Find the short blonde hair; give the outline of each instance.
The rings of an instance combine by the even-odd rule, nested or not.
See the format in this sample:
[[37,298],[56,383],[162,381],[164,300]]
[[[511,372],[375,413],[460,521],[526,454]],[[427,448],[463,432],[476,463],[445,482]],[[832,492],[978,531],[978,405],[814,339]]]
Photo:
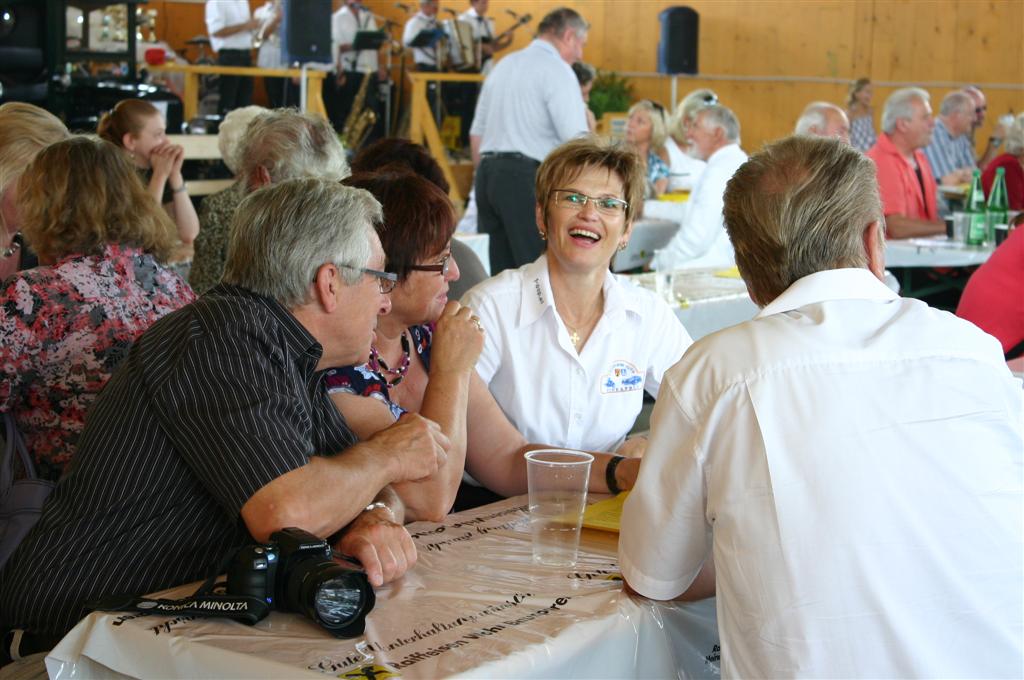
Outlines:
[[681,139],[685,138],[688,125],[692,123],[699,111],[703,108],[720,103],[716,93],[709,89],[697,89],[689,93],[679,102],[669,123],[669,131],[675,137]]
[[845,267],[866,268],[867,261],[863,238],[865,228],[873,222],[883,220],[874,162],[838,139],[795,135],[768,145],[742,165],[728,182],[724,195],[724,218],[726,229],[735,250],[736,262],[754,301],[762,306],[776,298],[798,279],[816,272]]
[[635,112],[642,111],[647,112],[652,125],[650,145],[652,150],[659,150],[663,148],[668,134],[666,110],[660,104],[652,100],[645,99],[637,102],[628,111],[627,116],[632,116]]
[[559,146],[550,153],[537,171],[535,188],[537,204],[542,207],[546,217],[547,207],[553,191],[572,181],[588,168],[604,169],[615,174],[622,180],[624,197],[628,204],[625,215],[625,221],[627,225],[633,221],[641,208],[646,189],[646,177],[643,163],[636,152],[625,144],[604,140],[592,135],[577,138]]
[[18,187],[22,226],[26,239],[44,262],[54,262],[70,254],[99,254],[106,244],[123,244],[139,247],[164,261],[174,244],[175,226],[147,190],[124,152],[110,143],[92,136],[75,136],[49,146],[39,153],[20,178]]
[[[18,102],[10,102],[0,106],[0,196],[15,183],[32,160],[42,149],[55,142],[69,138],[69,133],[64,124],[57,117],[45,110],[30,104]],[[0,213],[0,231],[6,230],[7,225],[3,223],[2,213]]]
[[218,147],[223,163],[236,177],[241,169],[241,163],[238,153],[241,141],[250,123],[256,118],[270,111],[262,106],[251,105],[235,109],[227,113],[218,130]]

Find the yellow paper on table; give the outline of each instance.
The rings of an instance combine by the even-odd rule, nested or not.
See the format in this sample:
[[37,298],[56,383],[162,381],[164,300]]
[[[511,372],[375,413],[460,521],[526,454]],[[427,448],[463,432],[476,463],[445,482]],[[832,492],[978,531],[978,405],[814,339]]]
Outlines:
[[737,265],[727,269],[714,272],[714,276],[722,278],[729,278],[740,279],[741,277]]
[[620,529],[620,522],[624,502],[630,492],[626,491],[621,493],[614,497],[589,505],[584,512],[583,521],[583,527],[604,531],[618,533]]

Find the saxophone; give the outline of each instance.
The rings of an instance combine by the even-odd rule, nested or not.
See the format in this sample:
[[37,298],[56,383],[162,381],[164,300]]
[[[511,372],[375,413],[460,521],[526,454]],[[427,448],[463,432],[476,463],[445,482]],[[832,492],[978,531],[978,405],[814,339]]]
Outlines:
[[365,101],[372,74],[368,72],[363,74],[362,81],[342,130],[341,136],[344,147],[355,152],[361,147],[372,130],[377,118],[376,113],[370,108],[365,106]]

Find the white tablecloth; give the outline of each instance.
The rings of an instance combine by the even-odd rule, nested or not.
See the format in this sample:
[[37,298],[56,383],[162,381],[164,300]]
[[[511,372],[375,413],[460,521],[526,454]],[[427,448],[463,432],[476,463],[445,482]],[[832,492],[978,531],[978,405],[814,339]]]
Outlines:
[[[746,286],[742,279],[715,275],[722,270],[713,268],[675,270],[671,275],[672,294],[667,300],[691,336],[695,340],[726,327],[752,319],[759,310],[747,293]],[[657,274],[646,273],[627,276],[631,281],[655,291]]]
[[[399,582],[377,590],[377,608],[368,616],[365,636],[349,640],[336,639],[299,615],[273,613],[254,627],[222,619],[93,613],[77,625],[45,660],[51,678],[134,677],[279,678],[283,677],[414,678],[466,677],[527,678],[719,677],[719,651],[713,599],[691,604],[659,603],[624,595],[615,558],[615,535],[585,530],[579,563],[573,570],[534,566],[524,497],[520,497],[447,517],[445,522],[410,524],[420,560]],[[194,585],[170,591],[177,598],[193,592]]]
[[885,267],[962,267],[980,265],[986,261],[993,251],[993,247],[968,246],[962,242],[949,240],[944,236],[893,240],[886,241]]

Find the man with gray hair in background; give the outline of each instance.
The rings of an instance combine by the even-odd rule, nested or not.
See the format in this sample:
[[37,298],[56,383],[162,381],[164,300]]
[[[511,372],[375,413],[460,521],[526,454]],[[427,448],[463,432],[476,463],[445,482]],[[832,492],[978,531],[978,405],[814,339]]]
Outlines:
[[726,184],[736,170],[748,158],[740,147],[740,124],[731,109],[716,104],[700,109],[686,133],[696,156],[707,163],[687,202],[679,230],[665,248],[657,251],[651,263],[651,269],[669,271],[677,268],[718,267],[728,268],[734,265],[733,250],[725,231],[722,216],[722,199]]
[[882,133],[866,155],[875,162],[887,234],[891,238],[906,238],[944,233],[946,225],[939,218],[937,203],[937,186],[928,160],[922,150],[930,144],[935,123],[931,116],[930,97],[925,90],[918,88],[903,88],[892,93],[886,101],[882,117]]
[[10,559],[0,580],[0,632],[20,641],[20,655],[48,650],[86,613],[85,605],[115,594],[141,595],[213,576],[242,545],[267,542],[273,532],[293,526],[330,541],[341,552],[358,558],[375,586],[399,577],[416,561],[416,549],[403,524],[403,507],[389,485],[428,477],[444,462],[450,444],[436,423],[411,413],[367,441],[359,442],[327,394],[321,375],[326,367],[363,363],[368,355],[378,315],[388,313],[396,275],[383,272],[385,257],[374,227],[381,219],[381,205],[367,192],[324,179],[288,180],[254,193],[242,202],[235,216],[223,282],[186,307],[154,324],[136,343],[95,402],[78,446],[75,467],[49,498],[41,518]]
[[[329,122],[319,116],[303,113],[293,109],[276,109],[262,113],[248,124],[235,153],[236,166],[235,171],[243,192],[248,193],[268,185],[299,178],[317,178],[339,181],[349,176],[350,172],[344,149]],[[197,292],[202,293],[220,280],[227,254],[228,238],[210,238],[201,243],[198,238],[192,266],[201,275],[196,279],[202,286]]]
[[698,340],[665,376],[651,422],[651,435],[636,483],[620,518],[619,560],[626,583],[639,594],[656,599],[697,599],[716,594],[723,677],[1019,677],[1022,657],[1022,520],[1024,516],[1022,392],[1006,365],[998,342],[971,324],[913,299],[900,298],[884,284],[884,225],[873,163],[858,151],[835,140],[796,135],[765,147],[736,172],[725,192],[724,215],[740,272],[761,312],[756,318]]
[[539,24],[537,37],[525,48],[510,54],[498,62],[483,84],[470,131],[470,141],[476,170],[475,185],[479,231],[489,235],[491,273],[495,275],[506,269],[518,267],[535,261],[545,249],[536,224],[535,178],[538,167],[551,150],[572,138],[589,132],[584,103],[571,64],[581,60],[589,26],[580,14],[569,8],[559,8],[548,13]]
[[937,183],[941,185],[956,185],[966,183],[971,181],[973,171],[976,167],[973,147],[970,140],[970,134],[975,117],[974,110],[974,103],[970,96],[961,91],[954,91],[945,95],[940,106],[940,114],[936,118],[931,142],[924,150]]
[[850,143],[850,125],[848,117],[845,111],[836,105],[823,101],[816,101],[807,105],[795,125],[794,134],[837,138],[846,143]]

